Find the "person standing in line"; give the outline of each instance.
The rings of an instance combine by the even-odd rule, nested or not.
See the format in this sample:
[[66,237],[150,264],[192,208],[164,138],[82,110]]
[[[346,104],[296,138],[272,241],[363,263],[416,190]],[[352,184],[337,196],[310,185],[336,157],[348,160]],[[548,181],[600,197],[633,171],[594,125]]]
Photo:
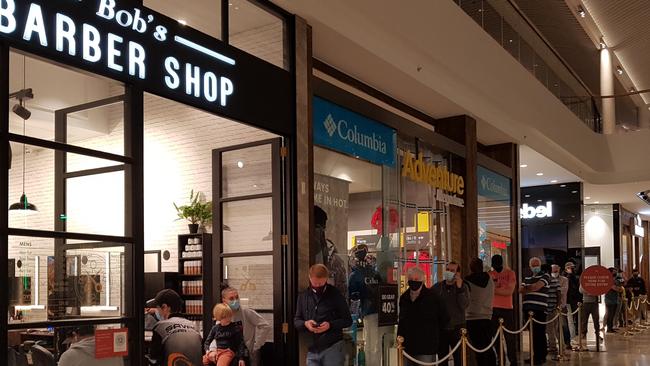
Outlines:
[[612,267],[608,269],[612,274],[614,280],[614,284],[611,289],[607,292],[605,296],[606,314],[604,320],[607,326],[607,333],[617,333],[614,329],[614,325],[616,317],[616,310],[618,306],[619,302],[619,295],[622,290],[622,278],[618,276],[617,270]]
[[[621,328],[625,327],[625,314],[623,310],[623,306],[626,301],[626,292],[624,286],[619,293],[619,298],[617,307],[616,311],[615,322],[615,327]],[[620,280],[624,285],[626,281],[624,272],[619,268],[617,268],[617,275]]]
[[558,305],[562,314],[560,317],[562,329],[562,333],[565,350],[570,351],[572,350],[571,343],[571,338],[569,329],[568,324],[568,318],[572,316],[568,314],[567,302],[569,283],[568,279],[560,274],[560,266],[554,264],[552,267],[552,272],[553,274],[557,273],[557,278],[560,284],[559,303]]
[[[468,284],[463,281],[460,272],[460,267],[458,263],[452,261],[447,264],[444,274],[444,280],[436,284],[433,288],[434,293],[442,299],[449,317],[449,321],[443,325],[440,340],[440,346],[438,352],[438,359],[444,358],[449,352],[451,348],[455,347],[461,338],[461,329],[466,327],[465,312],[469,304],[469,289]],[[457,365],[461,359],[461,351],[459,347],[452,357]],[[446,361],[440,364],[445,366],[449,363]]]
[[[646,287],[644,279],[640,277],[638,268],[634,268],[632,272],[632,278],[629,279],[625,287],[630,290],[636,302],[641,296],[647,295]],[[646,320],[646,314],[645,316],[646,307],[644,303],[639,306],[639,311],[641,320]]]
[[[541,260],[537,257],[531,257],[528,264],[533,275],[525,277],[519,291],[523,296],[523,303],[524,319],[528,319],[528,312],[533,312],[533,318],[539,322],[545,322],[547,318],[546,316],[548,307],[548,288],[550,281],[550,277],[541,271]],[[548,351],[547,348],[545,325],[533,322],[533,344],[532,348],[534,354],[533,363],[537,365],[545,364]],[[531,363],[529,358],[525,363]]]
[[[548,264],[544,264],[542,267],[542,272],[550,274],[548,290],[547,311],[547,319],[553,319],[556,315],[556,311],[559,301],[560,294],[559,271],[556,273],[552,273],[552,266]],[[556,320],[546,325],[546,333],[548,341],[548,351],[555,355],[553,359],[557,359],[559,355],[558,334],[558,322]]]
[[[426,288],[423,283],[425,275],[423,270],[418,267],[412,267],[407,271],[408,281],[408,289],[400,296],[397,335],[404,338],[404,350],[412,357],[423,362],[433,362],[439,346],[439,338],[441,330],[450,320],[442,299],[431,289]],[[406,366],[417,366],[412,361],[406,360]]]
[[575,264],[572,262],[567,262],[564,267],[565,269],[565,275],[568,280],[569,285],[567,295],[567,312],[574,315],[567,318],[569,327],[570,336],[572,341],[577,335],[578,315],[577,313],[573,314],[578,309],[578,303],[582,303],[582,295],[579,290],[580,285],[578,276],[575,272]]
[[579,291],[583,294],[583,305],[582,318],[580,319],[582,327],[582,332],[581,337],[586,338],[588,321],[589,316],[591,316],[593,322],[595,334],[596,334],[598,342],[602,341],[600,334],[599,309],[598,304],[598,296],[590,295],[581,285]]
[[[499,324],[499,319],[504,319],[504,325],[507,329],[512,330],[516,328],[513,304],[513,295],[517,281],[515,272],[508,268],[504,267],[502,256],[497,254],[492,257],[491,260],[493,270],[488,272],[494,281],[495,289],[493,304],[493,313],[492,317],[493,329],[498,329]],[[505,332],[504,333],[508,359],[511,366],[518,365],[517,358],[519,346],[518,341],[518,336]],[[498,354],[500,347],[500,340],[498,339],[495,345],[495,351]]]
[[298,296],[294,325],[299,332],[309,332],[312,343],[309,345],[306,362],[307,366],[338,366],[344,363],[343,338],[342,330],[352,324],[352,318],[346,300],[336,287],[328,284],[329,272],[326,266],[322,264],[315,264],[310,267],[309,274],[310,286]]
[[[465,278],[470,290],[470,300],[466,312],[467,328],[470,341],[475,348],[482,349],[488,346],[492,340],[495,334],[495,329],[492,328],[492,306],[494,298],[494,290],[495,284],[491,277],[483,268],[483,261],[478,258],[474,258],[470,263],[471,274]],[[485,352],[476,354],[477,363],[482,366],[496,366],[496,356],[492,347]]]

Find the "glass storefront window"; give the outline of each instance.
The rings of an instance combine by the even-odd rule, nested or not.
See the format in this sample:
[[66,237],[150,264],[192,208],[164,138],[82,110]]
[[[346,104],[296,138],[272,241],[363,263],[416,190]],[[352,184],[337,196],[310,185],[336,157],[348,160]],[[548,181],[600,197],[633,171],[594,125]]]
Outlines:
[[188,26],[211,36],[217,39],[221,39],[221,0],[195,0],[182,2],[182,7],[177,0],[144,0],[142,5],[176,20],[181,24]]
[[498,254],[502,256],[504,261],[504,265],[512,267],[515,253],[511,250],[512,236],[512,230],[511,183],[510,179],[496,173],[492,171],[479,166],[477,170],[478,176],[478,216],[479,250],[478,257],[483,260],[484,264],[488,269],[491,265],[491,260],[492,256]]

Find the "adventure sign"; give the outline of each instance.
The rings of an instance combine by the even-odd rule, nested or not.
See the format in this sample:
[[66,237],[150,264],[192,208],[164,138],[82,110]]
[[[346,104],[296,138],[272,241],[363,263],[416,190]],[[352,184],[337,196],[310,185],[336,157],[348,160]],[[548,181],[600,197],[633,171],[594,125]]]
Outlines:
[[589,294],[593,296],[598,296],[606,294],[611,289],[614,284],[612,273],[605,267],[598,265],[594,265],[587,268],[580,277],[580,283],[583,289]]

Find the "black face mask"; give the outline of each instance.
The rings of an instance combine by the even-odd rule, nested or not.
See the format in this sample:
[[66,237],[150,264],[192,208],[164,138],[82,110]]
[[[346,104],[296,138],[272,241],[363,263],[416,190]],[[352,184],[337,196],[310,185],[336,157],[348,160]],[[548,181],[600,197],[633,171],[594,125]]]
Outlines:
[[410,280],[408,281],[409,289],[412,291],[417,291],[422,287],[423,283],[422,281],[416,281]]
[[356,258],[360,261],[364,261],[367,254],[367,252],[365,251],[359,251],[355,253]]
[[636,278],[639,276],[639,273],[633,273],[633,277]]
[[497,265],[493,264],[492,266],[496,272],[501,273],[503,269],[503,265]]

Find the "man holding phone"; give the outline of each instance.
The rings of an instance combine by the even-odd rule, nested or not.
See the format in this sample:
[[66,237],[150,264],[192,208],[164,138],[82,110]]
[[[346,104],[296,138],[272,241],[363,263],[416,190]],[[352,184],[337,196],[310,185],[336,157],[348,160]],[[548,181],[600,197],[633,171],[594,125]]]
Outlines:
[[312,341],[307,354],[307,366],[341,366],[344,361],[343,339],[342,330],[352,324],[352,318],[345,299],[337,288],[328,284],[329,272],[326,266],[319,264],[315,264],[309,269],[310,287],[299,295],[297,303],[297,308],[294,320],[294,325],[298,331],[310,333]]

